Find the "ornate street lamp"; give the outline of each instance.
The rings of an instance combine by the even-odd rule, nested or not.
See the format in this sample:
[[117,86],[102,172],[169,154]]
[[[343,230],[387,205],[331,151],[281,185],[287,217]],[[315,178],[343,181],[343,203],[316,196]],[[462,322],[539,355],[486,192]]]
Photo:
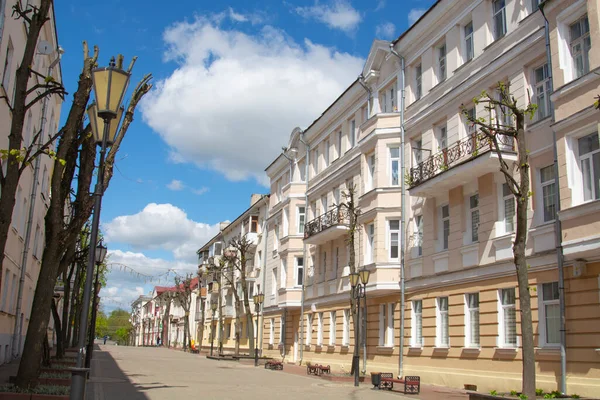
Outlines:
[[[96,100],[96,108],[92,106],[87,110],[96,143],[100,148],[100,153],[97,177],[94,193],[94,210],[92,224],[92,230],[89,243],[98,243],[98,228],[100,219],[101,203],[104,190],[104,163],[107,147],[111,146],[114,142],[120,115],[119,110],[129,82],[130,72],[121,69],[122,57],[119,58],[119,68],[112,57],[108,67],[96,68],[92,71],[93,86]],[[79,329],[77,362],[76,367],[72,368],[72,379],[70,395],[70,400],[80,400],[85,398],[86,380],[89,370],[85,365],[85,357],[84,352],[88,320],[88,314],[92,289],[94,266],[96,262],[96,251],[90,251],[86,272],[86,279],[82,303],[82,309]],[[98,124],[98,117],[105,122],[101,136]]]
[[253,300],[255,305],[256,319],[256,323],[255,344],[255,366],[258,366],[258,326],[259,314],[261,305],[264,301],[264,293],[260,293],[253,296]]
[[97,314],[97,310],[99,303],[99,299],[98,294],[100,290],[99,281],[99,273],[100,265],[103,264],[107,251],[107,247],[103,245],[103,241],[101,239],[95,249],[96,269],[94,289],[94,295],[92,299],[92,315],[89,333],[85,364],[86,368],[90,368],[94,342]]
[[[354,300],[356,300],[357,323],[360,324],[360,313],[361,299],[364,299],[365,307],[366,309],[366,286],[368,282],[370,273],[365,267],[359,272],[352,272],[349,276],[351,287],[351,295]],[[361,331],[360,326],[356,329],[355,342],[352,366],[354,373],[354,386],[359,386],[359,364],[360,360],[359,353],[360,335]]]
[[215,331],[214,324],[214,319],[215,313],[218,307],[217,303],[213,301],[212,303],[211,301],[211,308],[212,312],[211,317],[212,318],[211,325],[211,357],[213,356],[214,342],[214,329]]

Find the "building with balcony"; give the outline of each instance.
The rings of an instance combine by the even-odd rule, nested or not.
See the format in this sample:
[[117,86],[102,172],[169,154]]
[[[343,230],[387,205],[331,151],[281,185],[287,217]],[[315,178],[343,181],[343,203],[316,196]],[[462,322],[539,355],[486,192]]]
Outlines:
[[[0,290],[0,365],[20,356],[28,327],[30,314],[44,247],[44,219],[50,198],[49,180],[54,161],[48,155],[42,155],[22,172],[15,200],[11,225],[8,232],[4,262],[2,266],[2,286]],[[0,101],[0,149],[8,149],[12,113],[7,103],[12,105],[16,86],[16,71],[21,63],[26,42],[26,23],[22,20],[18,20],[13,17],[12,7],[15,2],[2,1],[0,6],[0,97],[7,97]],[[41,30],[38,43],[44,43],[43,51],[38,47],[31,68],[41,75],[38,77],[32,76],[29,82],[30,88],[39,83],[43,83],[43,76],[50,76],[59,83],[63,79],[59,60],[62,51],[58,44],[54,8],[51,4],[47,21]],[[52,95],[36,103],[29,109],[25,118],[23,133],[23,147],[29,147],[36,134],[40,131],[43,144],[57,132],[63,98],[58,95]],[[48,337],[54,337],[52,317],[48,327]],[[6,174],[6,165],[3,164],[2,174]]]
[[[513,124],[511,117],[472,101],[483,91],[495,95],[498,82],[504,83],[523,109],[531,101],[539,108],[526,122],[532,194],[529,204],[527,253],[532,300],[537,386],[547,391],[557,390],[560,379],[560,316],[559,293],[563,286],[566,305],[566,382],[569,393],[592,395],[600,390],[600,375],[593,365],[598,363],[599,284],[597,201],[600,197],[595,170],[600,114],[593,107],[594,97],[600,93],[600,57],[593,50],[599,47],[600,10],[593,0],[546,1],[545,12],[550,24],[550,60],[546,57],[545,22],[538,1],[494,0],[438,0],[416,23],[391,44],[375,40],[360,76],[307,128],[293,130],[285,151],[266,168],[272,191],[268,225],[263,346],[267,355],[281,355],[289,361],[331,364],[338,369],[349,369],[353,349],[353,323],[349,313],[348,218],[344,195],[354,186],[359,214],[355,240],[356,267],[370,270],[361,354],[367,354],[360,369],[418,375],[428,383],[460,387],[469,382],[484,390],[511,390],[521,387],[521,352],[519,300],[512,248],[515,230],[516,202],[499,170],[498,154],[511,165],[518,159],[513,141],[502,138],[494,145],[472,126],[464,115],[502,119],[503,124]],[[400,343],[400,236],[406,237],[404,273],[406,280],[404,343]],[[559,282],[558,257],[555,241],[557,214],[562,224],[565,282]],[[401,178],[407,186],[406,210],[400,210]],[[558,148],[559,176],[555,179],[553,149]],[[399,137],[403,125],[406,143],[403,155]],[[401,233],[401,211],[407,223]],[[554,193],[560,192],[560,210]],[[402,176],[402,154],[406,173]]]

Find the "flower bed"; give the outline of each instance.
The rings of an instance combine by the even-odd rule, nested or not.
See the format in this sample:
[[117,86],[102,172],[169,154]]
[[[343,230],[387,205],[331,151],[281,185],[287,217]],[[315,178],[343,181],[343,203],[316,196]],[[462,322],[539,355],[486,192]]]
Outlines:
[[12,385],[8,385],[0,386],[0,400],[65,400],[69,399],[70,386],[56,385],[49,385],[41,384],[27,391],[23,391]]

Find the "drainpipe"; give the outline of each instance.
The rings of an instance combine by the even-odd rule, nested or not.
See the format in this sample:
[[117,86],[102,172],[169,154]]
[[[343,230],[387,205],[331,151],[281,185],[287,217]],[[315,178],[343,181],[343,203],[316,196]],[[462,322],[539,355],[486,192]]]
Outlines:
[[400,313],[401,324],[400,329],[400,346],[398,372],[399,379],[403,376],[404,362],[403,355],[403,351],[405,335],[405,263],[406,222],[405,201],[406,196],[405,171],[405,131],[404,120],[405,98],[405,59],[395,51],[393,43],[390,43],[390,52],[400,59],[401,67],[401,76],[402,82],[400,102],[400,123],[401,135],[400,158],[401,172],[400,176],[401,184],[401,219],[400,240],[400,304],[401,308]]
[[[31,236],[38,186],[38,179],[42,155],[39,155],[34,162],[34,171],[30,197],[27,223],[24,242],[24,249],[22,254],[20,275],[14,325],[12,340],[12,352],[13,358],[17,358],[20,353],[21,342],[22,322],[21,318],[24,287]],[[44,138],[44,128],[46,121],[46,113],[49,96],[46,96],[42,103],[42,108],[40,120],[40,133],[36,149],[42,146]],[[64,50],[60,47],[57,48],[58,56],[49,66],[47,70],[47,76],[50,76],[53,68],[60,62]]]
[[372,92],[370,88],[364,83],[364,78],[363,74],[359,74],[358,81],[363,88],[367,91],[368,95],[367,104],[368,102],[368,113],[367,117],[370,118],[371,116],[372,100]]
[[[265,196],[264,199],[266,208],[264,222],[263,226],[264,238],[264,256],[262,262],[262,290],[264,294],[266,282],[266,267],[267,253],[268,231],[269,203],[269,196]],[[262,355],[264,335],[264,308],[262,314],[257,315],[257,319],[259,319],[260,323],[260,343],[261,357]],[[258,331],[255,336],[258,338]]]
[[[307,274],[306,273],[308,264],[307,261],[307,246],[303,239],[303,272],[301,292],[301,301],[300,324],[300,359],[298,365],[302,365],[304,345],[304,316],[305,294],[305,283]],[[305,148],[305,221],[308,214],[308,207],[309,209],[308,200],[309,177],[310,145],[304,139],[304,131],[302,131],[299,138],[300,142],[304,144]]]
[[[557,259],[559,295],[560,325],[560,366],[561,374],[559,390],[562,394],[566,394],[566,376],[567,372],[566,357],[566,319],[565,308],[564,267],[563,262],[564,260],[562,242],[562,225],[558,214],[561,210],[560,203],[560,182],[559,178],[556,133],[553,127],[555,120],[555,113],[554,106],[551,104],[551,125],[554,162],[554,178],[556,187],[555,196],[555,201],[556,213],[554,225],[555,225],[555,244]],[[540,11],[544,19],[546,55],[548,70],[548,76],[550,85],[549,92],[553,92],[553,85],[552,64],[550,42],[550,33],[549,22],[544,12],[544,8],[548,0],[542,2],[539,6]]]

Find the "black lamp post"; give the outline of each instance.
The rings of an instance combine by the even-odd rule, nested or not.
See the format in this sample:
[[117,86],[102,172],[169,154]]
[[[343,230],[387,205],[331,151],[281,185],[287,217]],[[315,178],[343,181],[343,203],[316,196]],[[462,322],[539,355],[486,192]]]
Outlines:
[[85,361],[86,368],[90,368],[94,342],[97,313],[99,302],[98,294],[99,292],[99,273],[100,265],[103,264],[107,251],[107,247],[103,245],[102,239],[98,244],[95,250],[96,266],[96,271],[94,289],[94,294],[92,300],[92,315],[89,333],[86,357],[86,363]]
[[211,301],[211,308],[212,312],[211,317],[212,321],[211,322],[211,357],[213,356],[214,342],[214,336],[215,332],[214,323],[214,319],[215,313],[218,307],[217,303],[213,301],[212,303]]
[[[360,307],[361,299],[365,298],[365,307],[366,305],[366,286],[368,282],[370,273],[365,267],[359,272],[352,272],[349,276],[351,287],[351,297],[356,300],[356,323],[360,324]],[[352,365],[354,373],[354,386],[359,386],[359,355],[360,333],[360,325],[355,330],[356,333]]]
[[[107,147],[111,146],[114,142],[122,111],[121,103],[129,83],[130,73],[117,67],[113,56],[108,67],[100,68],[95,68],[92,72],[93,85],[96,101],[89,106],[87,111],[96,144],[101,145],[97,179],[94,192],[94,210],[92,224],[92,230],[89,243],[97,243],[102,198],[104,190],[104,163]],[[89,251],[89,257],[86,272],[86,279],[83,297],[78,338],[78,350],[76,367],[72,368],[72,379],[70,395],[70,400],[81,400],[85,399],[86,379],[89,369],[85,367],[85,356],[84,351],[85,347],[89,307],[92,289],[94,268],[96,261],[96,251]],[[102,133],[99,129],[98,121],[100,117],[104,123]]]
[[258,326],[260,307],[264,300],[264,293],[260,293],[253,296],[253,300],[255,305],[256,318],[255,349],[255,366],[258,366]]

